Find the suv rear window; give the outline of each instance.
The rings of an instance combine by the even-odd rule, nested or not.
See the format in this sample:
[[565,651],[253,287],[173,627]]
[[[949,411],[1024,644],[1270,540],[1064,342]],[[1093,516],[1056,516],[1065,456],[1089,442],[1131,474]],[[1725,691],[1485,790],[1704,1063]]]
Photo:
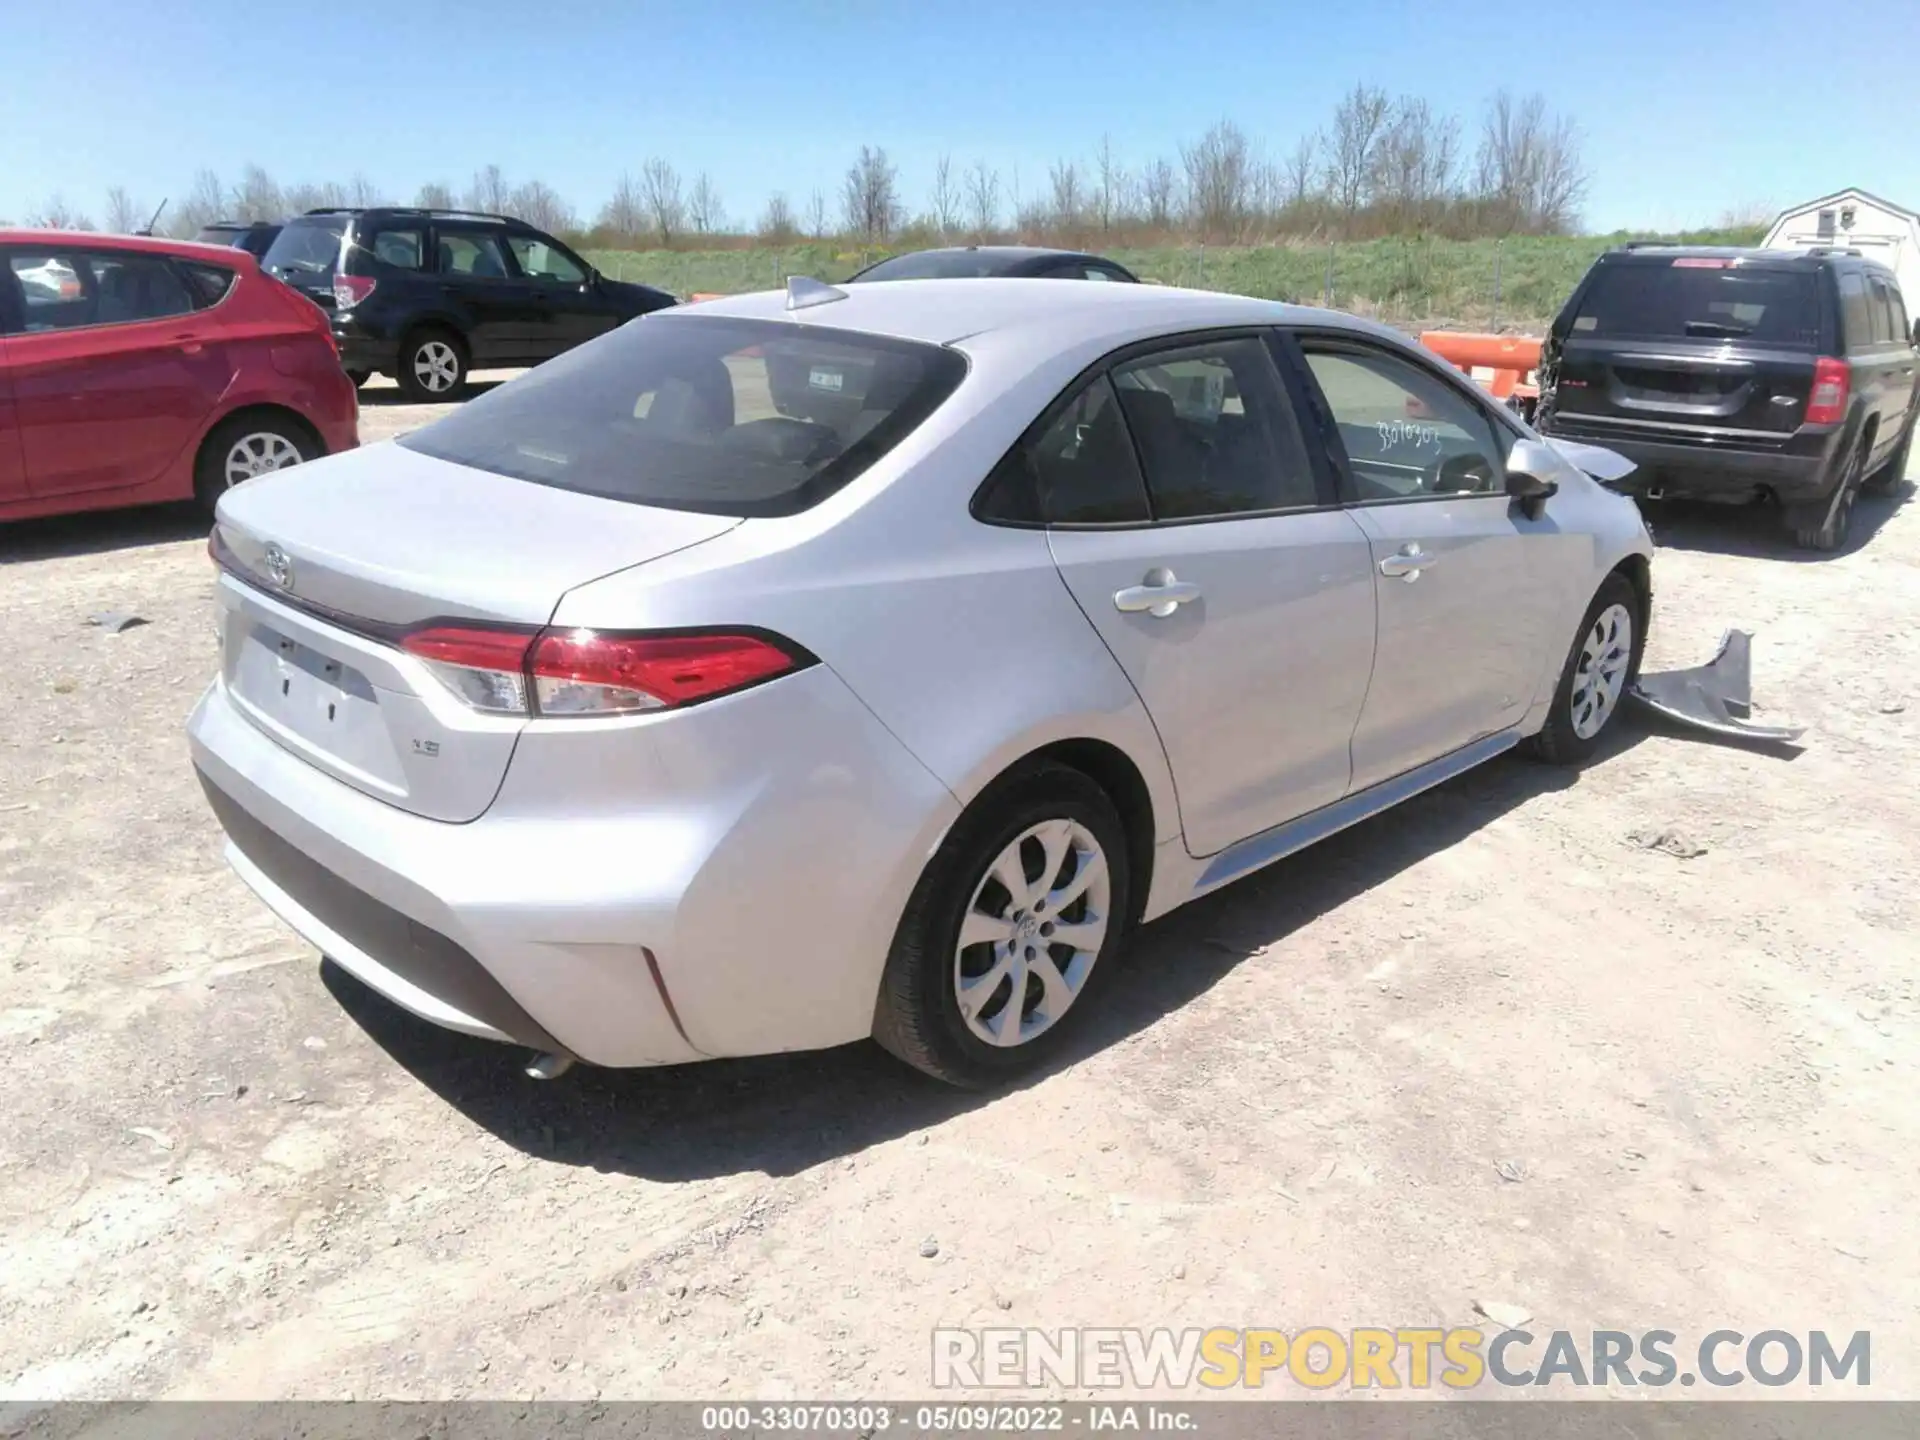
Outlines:
[[1571,336],[1750,341],[1813,350],[1821,345],[1821,317],[1816,272],[1747,266],[1715,259],[1683,257],[1673,261],[1600,265],[1584,295],[1568,331]]
[[967,368],[958,352],[932,345],[787,323],[659,314],[634,321],[481,397],[397,443],[430,456],[544,485],[638,504],[741,517],[787,516],[805,510],[853,479],[905,438],[952,393]]
[[336,271],[342,237],[348,224],[345,216],[322,220],[309,218],[291,221],[279,234],[262,259],[263,266],[276,275],[282,274],[330,276]]

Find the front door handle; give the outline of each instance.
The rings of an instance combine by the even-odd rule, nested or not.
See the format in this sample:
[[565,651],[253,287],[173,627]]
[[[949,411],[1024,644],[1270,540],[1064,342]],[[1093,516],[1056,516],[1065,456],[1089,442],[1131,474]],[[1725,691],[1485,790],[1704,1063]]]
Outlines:
[[1381,560],[1378,567],[1382,574],[1390,578],[1400,578],[1409,583],[1416,581],[1423,569],[1435,563],[1439,557],[1424,551],[1418,542],[1409,542],[1396,553]]
[[1171,570],[1163,567],[1157,567],[1147,573],[1142,584],[1117,590],[1112,597],[1116,609],[1128,613],[1145,613],[1157,618],[1172,616],[1180,605],[1201,599],[1201,587],[1191,582],[1179,581]]
[[177,349],[180,353],[191,356],[203,353],[204,345],[200,340],[191,335],[176,335],[173,339]]

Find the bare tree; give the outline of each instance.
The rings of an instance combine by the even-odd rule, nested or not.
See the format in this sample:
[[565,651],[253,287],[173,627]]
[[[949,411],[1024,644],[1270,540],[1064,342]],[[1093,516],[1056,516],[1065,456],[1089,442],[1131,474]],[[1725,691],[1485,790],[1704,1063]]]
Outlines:
[[641,173],[641,198],[653,232],[663,248],[670,246],[684,224],[685,210],[681,180],[673,166],[663,158],[654,157],[646,160]]
[[1554,234],[1571,228],[1589,180],[1576,127],[1570,119],[1549,113],[1543,96],[1537,93],[1518,100],[1504,89],[1491,98],[1484,118],[1475,185],[1500,229]]
[[1139,184],[1145,221],[1152,227],[1163,230],[1171,226],[1174,216],[1174,198],[1177,181],[1176,172],[1168,160],[1162,157],[1150,162],[1142,172]]
[[149,214],[144,205],[133,200],[125,188],[117,185],[107,190],[104,227],[109,233],[130,235],[146,224]]
[[824,192],[816,187],[810,194],[808,201],[806,223],[807,232],[812,238],[821,239],[827,237],[829,227],[827,199]]
[[757,232],[763,242],[780,246],[792,245],[798,235],[798,223],[792,208],[784,193],[776,193],[768,199],[757,226]]
[[388,199],[382,190],[363,172],[356,172],[347,185],[348,202],[354,207],[363,208],[386,204]]
[[36,212],[28,216],[29,227],[53,230],[89,231],[94,228],[90,219],[68,205],[62,196],[56,193]]
[[280,187],[263,168],[254,163],[244,168],[240,184],[234,188],[229,203],[232,218],[247,221],[262,221],[279,220],[285,216],[284,198]]
[[1061,159],[1052,165],[1049,176],[1051,204],[1047,219],[1055,229],[1064,234],[1076,230],[1083,221],[1085,201],[1078,169],[1072,160]]
[[286,213],[297,215],[313,209],[344,206],[349,202],[345,188],[336,181],[317,183],[300,183],[284,188],[282,198]]
[[973,233],[976,239],[986,239],[997,227],[1000,205],[1000,184],[998,172],[990,168],[984,160],[976,160],[965,177],[967,207]]
[[950,155],[943,152],[936,161],[931,195],[932,217],[943,242],[958,226],[961,201],[959,180],[954,172]]
[[1350,229],[1355,215],[1369,198],[1376,171],[1379,144],[1391,110],[1384,91],[1358,83],[1337,105],[1326,147],[1326,177],[1331,199]]
[[701,235],[715,234],[725,226],[725,212],[720,196],[708,173],[704,171],[697,176],[688,198],[688,215],[694,230]]
[[869,243],[885,243],[900,220],[901,208],[897,191],[897,169],[887,158],[884,149],[862,146],[858,156],[846,173],[843,186],[842,209],[848,231]]
[[1110,232],[1124,207],[1127,178],[1125,170],[1114,151],[1110,135],[1103,135],[1094,162],[1092,208],[1102,233]]
[[190,237],[206,225],[222,219],[227,193],[216,172],[203,168],[196,174],[192,190],[175,210],[171,228],[177,234]]
[[624,237],[638,236],[647,228],[647,214],[643,198],[630,173],[623,171],[616,183],[613,193],[600,210],[596,222],[598,227]]
[[447,211],[457,208],[456,199],[450,186],[442,182],[426,182],[419,186],[414,199],[415,206],[422,209],[438,211]]
[[508,199],[507,212],[542,230],[552,234],[574,229],[577,223],[574,213],[561,196],[544,182],[534,178],[516,187]]
[[1376,202],[1386,209],[1386,218],[1398,229],[1419,229],[1431,222],[1439,205],[1452,195],[1458,158],[1458,122],[1451,117],[1436,115],[1426,100],[1408,96],[1395,103],[1390,120],[1377,143],[1371,189]]
[[1284,170],[1285,204],[1296,208],[1303,207],[1314,193],[1320,165],[1320,155],[1323,139],[1318,131],[1300,137],[1285,163]]
[[511,193],[502,170],[497,164],[490,164],[475,173],[466,195],[467,208],[493,214],[503,213],[510,205]]
[[1246,215],[1253,162],[1248,142],[1243,132],[1230,121],[1222,121],[1213,126],[1199,142],[1182,148],[1181,156],[1186,179],[1188,216],[1202,237],[1233,238],[1237,233]]

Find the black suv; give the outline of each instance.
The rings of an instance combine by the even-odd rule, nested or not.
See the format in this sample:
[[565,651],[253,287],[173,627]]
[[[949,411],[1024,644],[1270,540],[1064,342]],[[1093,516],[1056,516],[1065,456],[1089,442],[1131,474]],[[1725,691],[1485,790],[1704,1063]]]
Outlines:
[[1605,445],[1640,467],[1623,485],[1646,495],[1780,503],[1796,544],[1828,552],[1842,545],[1859,488],[1890,488],[1901,480],[1912,440],[1920,327],[1910,331],[1901,293],[1892,271],[1849,250],[1819,249],[1799,252],[1633,244],[1599,256],[1557,318],[1544,348],[1536,428],[1553,436]]
[[243,250],[259,259],[265,256],[282,229],[282,224],[263,221],[229,221],[212,223],[201,228],[193,238],[195,242]]
[[411,400],[448,400],[459,394],[470,367],[529,365],[553,357],[638,316],[677,304],[675,297],[652,287],[607,279],[552,236],[515,219],[490,214],[385,207],[317,210],[288,221],[262,262],[268,271],[330,313],[342,364],[357,384],[374,372],[392,375]]

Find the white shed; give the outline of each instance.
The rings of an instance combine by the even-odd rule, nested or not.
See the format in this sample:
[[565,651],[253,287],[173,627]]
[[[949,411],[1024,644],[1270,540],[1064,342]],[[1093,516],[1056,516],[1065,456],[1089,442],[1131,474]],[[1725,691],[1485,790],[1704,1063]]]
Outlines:
[[1866,257],[1887,265],[1897,275],[1909,315],[1920,315],[1920,215],[1858,188],[1851,188],[1787,209],[1775,221],[1762,243],[1766,249],[1797,250],[1827,247],[1858,250]]

